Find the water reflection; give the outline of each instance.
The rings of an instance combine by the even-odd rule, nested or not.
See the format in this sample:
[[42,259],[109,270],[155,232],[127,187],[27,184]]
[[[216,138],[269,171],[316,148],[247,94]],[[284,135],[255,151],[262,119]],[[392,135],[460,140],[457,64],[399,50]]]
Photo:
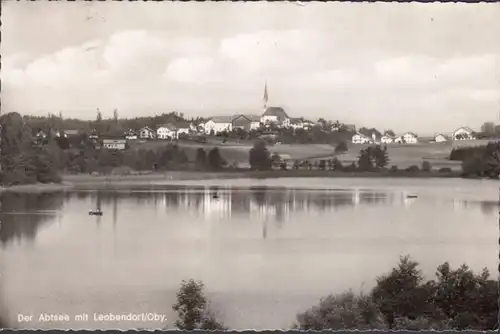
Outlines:
[[32,242],[41,226],[54,221],[54,217],[58,211],[62,209],[64,202],[64,195],[61,193],[57,194],[53,193],[39,193],[35,194],[27,193],[20,194],[7,192],[0,194],[0,202],[1,206],[0,217],[0,244],[2,248],[13,242],[23,239]]
[[[167,210],[184,211],[210,219],[230,219],[233,215],[255,219],[271,218],[279,223],[287,220],[294,212],[333,212],[344,209],[354,209],[358,206],[400,206],[409,207],[423,201],[428,206],[431,202],[435,203],[435,199],[431,201],[427,198],[409,198],[405,193],[385,192],[373,190],[317,190],[283,189],[259,187],[241,188],[219,187],[208,186],[201,188],[180,188],[157,191],[136,190],[132,191],[78,192],[66,194],[70,198],[74,196],[80,199],[90,197],[92,202],[100,199],[104,205],[112,208],[113,222],[116,225],[119,206],[131,201],[135,204],[153,206],[159,210]],[[482,201],[475,202],[456,199],[451,199],[446,202],[456,210],[480,208],[483,213],[490,214],[495,213],[499,206],[497,201],[486,202]]]
[[[422,201],[428,206],[431,201],[425,198],[408,198],[405,193],[361,189],[349,190],[315,190],[259,187],[239,188],[207,186],[208,187],[179,187],[160,190],[145,189],[121,191],[80,191],[61,193],[28,194],[4,193],[0,196],[1,211],[0,216],[0,242],[4,248],[10,241],[24,239],[32,241],[43,224],[54,221],[53,217],[63,206],[65,200],[90,201],[91,208],[103,206],[109,210],[105,215],[112,214],[112,226],[115,231],[119,222],[120,205],[137,204],[147,207],[153,206],[157,211],[182,211],[190,215],[210,220],[225,220],[238,217],[261,222],[263,240],[268,236],[267,222],[271,219],[278,229],[295,213],[306,212],[326,213],[350,209],[355,209],[359,206],[393,206],[398,205],[407,208]],[[497,215],[499,205],[497,201],[468,201],[451,198],[448,203],[456,211],[477,208],[485,215]],[[102,217],[95,216],[97,226],[99,227]]]

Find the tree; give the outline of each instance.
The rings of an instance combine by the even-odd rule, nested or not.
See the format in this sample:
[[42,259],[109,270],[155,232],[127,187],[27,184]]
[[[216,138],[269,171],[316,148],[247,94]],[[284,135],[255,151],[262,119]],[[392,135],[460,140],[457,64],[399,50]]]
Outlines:
[[207,166],[207,156],[206,151],[202,148],[198,148],[196,152],[196,166],[197,168],[202,170],[206,168]]
[[272,160],[270,154],[266,146],[266,143],[262,140],[257,140],[254,145],[249,151],[249,163],[252,170],[270,170],[272,167]]
[[225,160],[222,157],[218,148],[214,146],[214,148],[210,150],[207,158],[209,167],[213,170],[218,170],[222,168],[223,166],[227,164]]
[[485,122],[481,127],[481,132],[488,136],[490,136],[495,134],[495,124],[492,122]]
[[208,301],[204,293],[204,283],[190,279],[187,281],[183,280],[179,291],[177,294],[177,302],[172,307],[175,312],[177,312],[179,319],[175,321],[175,326],[180,330],[226,330],[224,324],[218,321],[212,311],[210,310]]
[[346,293],[335,295],[330,295],[320,300],[319,304],[304,312],[297,315],[297,322],[293,327],[299,330],[311,330],[315,331],[328,330],[350,330],[386,329],[387,328],[382,315],[377,309],[376,305],[372,302],[370,297],[364,295],[356,296],[350,291]]
[[370,148],[368,148],[360,150],[360,154],[358,158],[358,167],[360,171],[370,171],[372,170],[374,166],[373,165]]
[[345,141],[341,141],[335,148],[335,153],[341,154],[342,153],[346,152],[348,150],[347,143]]
[[432,298],[433,291],[432,284],[423,284],[423,277],[422,273],[418,267],[418,262],[411,260],[409,256],[400,257],[400,262],[398,266],[392,270],[389,274],[381,276],[377,278],[377,283],[372,292],[371,296],[383,315],[390,328],[395,324],[395,320],[400,317],[404,318],[415,319],[419,316],[434,313]]
[[99,123],[97,124],[101,123],[102,119],[102,114],[100,110],[99,111],[99,107],[97,110],[96,119],[96,123]]
[[432,169],[432,167],[429,161],[423,161],[422,163],[421,170],[424,172],[430,172]]
[[490,143],[486,146],[485,157],[485,173],[489,178],[496,179],[500,176],[500,142],[495,143]]
[[326,161],[323,159],[321,159],[319,163],[318,168],[319,170],[323,170],[323,172],[326,168]]
[[338,158],[334,158],[332,161],[332,170],[335,171],[339,171],[343,170],[343,166],[341,162]]
[[389,129],[385,131],[384,134],[389,136],[394,137],[396,136],[394,131],[391,129]]
[[369,153],[372,153],[372,155],[374,162],[375,167],[380,168],[385,168],[389,163],[389,159],[387,151],[387,146],[384,146],[383,148],[379,145],[378,145]]
[[451,320],[453,328],[461,330],[465,329],[490,330],[497,328],[498,312],[498,288],[495,280],[489,280],[489,273],[486,268],[478,275],[468,268],[465,264],[454,271],[447,262],[438,267],[436,274],[437,278],[436,287],[436,291],[433,302]]

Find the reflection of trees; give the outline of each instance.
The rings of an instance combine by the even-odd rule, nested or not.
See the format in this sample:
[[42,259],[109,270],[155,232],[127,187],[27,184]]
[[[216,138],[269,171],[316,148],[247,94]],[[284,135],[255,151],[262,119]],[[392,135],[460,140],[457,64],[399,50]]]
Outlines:
[[[116,212],[116,201],[130,199],[140,205],[149,205],[162,206],[169,210],[183,209],[197,212],[203,214],[226,211],[224,215],[228,216],[234,214],[270,216],[278,222],[282,222],[289,218],[290,214],[294,212],[321,211],[330,211],[345,207],[350,207],[356,205],[357,201],[354,197],[352,191],[334,191],[276,188],[259,187],[224,189],[220,187],[211,186],[194,188],[181,187],[162,191],[107,191],[100,194],[102,202],[112,206]],[[390,198],[384,193],[371,191],[357,192],[358,203],[365,204],[375,204],[386,203]],[[84,193],[88,196],[96,196],[95,193]],[[215,193],[219,194],[218,198],[212,198]],[[83,195],[79,192],[78,197]]]
[[11,241],[24,239],[31,240],[35,238],[40,226],[50,221],[53,217],[54,213],[42,211],[53,211],[62,209],[64,201],[64,194],[60,193],[38,193],[34,194],[26,193],[19,194],[6,192],[0,195],[0,201],[2,210],[0,215],[1,219],[0,232],[0,245],[5,246]]
[[500,206],[498,202],[496,201],[488,201],[490,202],[485,201],[480,203],[480,207],[482,212],[486,215],[490,215],[497,214],[500,208]]

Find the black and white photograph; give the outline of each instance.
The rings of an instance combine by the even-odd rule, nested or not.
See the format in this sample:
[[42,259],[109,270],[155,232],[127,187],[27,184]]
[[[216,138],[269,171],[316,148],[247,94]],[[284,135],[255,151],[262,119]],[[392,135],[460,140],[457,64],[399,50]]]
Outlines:
[[500,3],[336,2],[19,1],[7,0],[1,2],[0,225],[0,329],[240,330],[498,330],[499,309],[500,147]]

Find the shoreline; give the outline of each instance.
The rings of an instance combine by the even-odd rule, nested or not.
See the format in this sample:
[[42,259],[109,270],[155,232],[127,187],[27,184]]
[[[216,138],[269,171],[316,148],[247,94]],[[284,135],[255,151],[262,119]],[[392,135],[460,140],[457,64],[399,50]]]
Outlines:
[[232,171],[210,172],[180,171],[173,171],[158,173],[154,173],[130,175],[102,175],[94,176],[86,174],[70,175],[63,175],[63,181],[60,183],[49,183],[45,184],[39,183],[33,184],[19,185],[8,187],[0,187],[0,193],[5,192],[28,193],[56,192],[60,191],[80,189],[84,189],[91,187],[102,189],[115,187],[140,186],[154,185],[159,183],[164,184],[170,181],[174,182],[181,181],[197,181],[223,179],[265,179],[288,178],[412,178],[410,179],[419,178],[423,179],[436,178],[462,178],[459,172],[449,172],[445,173],[435,172],[407,172],[403,171],[393,172],[384,171],[372,172],[345,172],[294,170],[290,171],[247,171],[234,170]]

